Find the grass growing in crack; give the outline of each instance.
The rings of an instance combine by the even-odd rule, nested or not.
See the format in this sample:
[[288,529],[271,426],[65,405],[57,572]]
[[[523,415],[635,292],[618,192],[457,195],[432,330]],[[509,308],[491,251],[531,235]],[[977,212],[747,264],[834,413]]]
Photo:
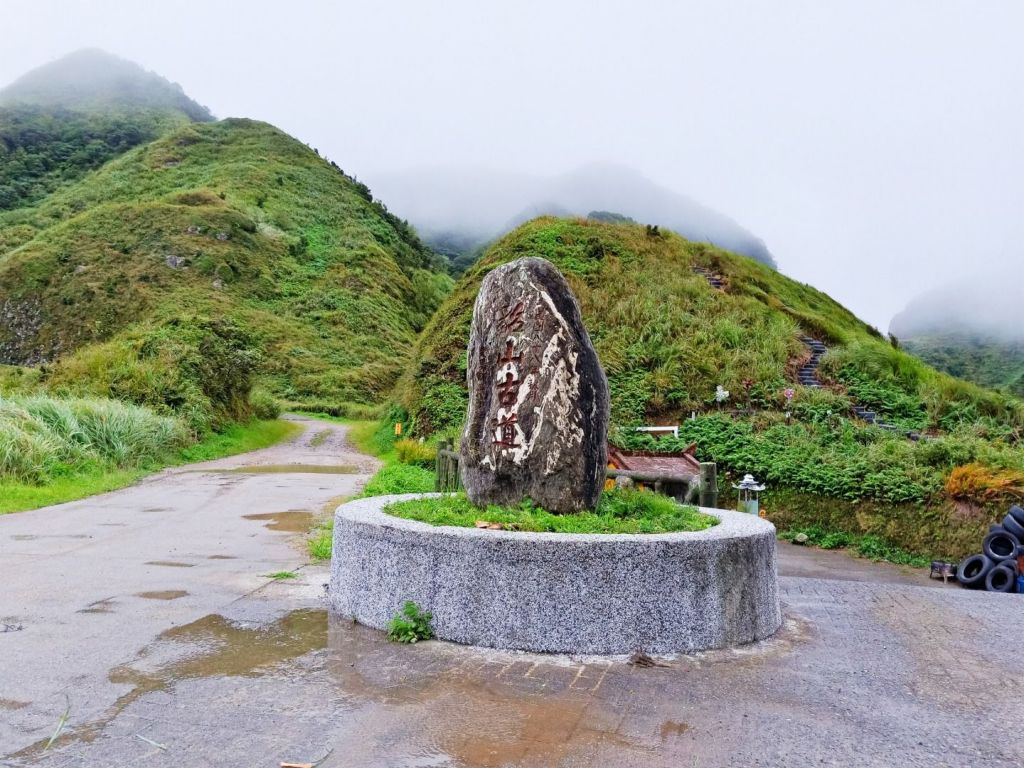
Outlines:
[[394,616],[389,624],[387,634],[388,639],[395,642],[414,644],[421,640],[427,640],[433,638],[433,630],[431,626],[432,616],[430,612],[424,611],[411,600],[405,602],[400,612]]
[[331,559],[332,551],[334,518],[332,517],[326,520],[313,530],[311,536],[307,541],[307,547],[310,555],[314,560],[319,562]]
[[388,505],[384,512],[400,517],[441,526],[475,527],[479,521],[500,525],[504,530],[541,532],[623,534],[643,533],[647,534],[703,530],[717,524],[717,519],[699,512],[696,508],[682,505],[669,498],[652,492],[633,489],[616,489],[604,493],[596,510],[570,514],[552,514],[528,500],[516,506],[502,507],[492,505],[482,509],[471,503],[465,494],[411,500]]
[[299,574],[294,571],[278,571],[266,575],[267,577],[277,581],[289,580],[297,578]]

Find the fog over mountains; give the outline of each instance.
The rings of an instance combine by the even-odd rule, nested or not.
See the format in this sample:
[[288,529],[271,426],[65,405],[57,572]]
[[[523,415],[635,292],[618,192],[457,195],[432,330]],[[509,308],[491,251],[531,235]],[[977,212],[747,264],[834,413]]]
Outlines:
[[656,184],[634,169],[614,164],[591,164],[560,175],[541,176],[463,168],[438,168],[374,175],[368,180],[374,192],[396,214],[409,220],[427,241],[446,251],[455,243],[460,251],[476,247],[539,215],[584,216],[596,210],[621,214],[640,222],[673,230],[694,241],[708,242],[776,267],[775,260],[763,241],[728,216],[707,207],[693,199]]
[[1011,342],[1024,341],[1024,304],[1021,297],[1024,292],[1024,274],[1002,274],[995,279],[967,281],[949,285],[921,294],[909,302],[906,308],[894,317],[890,325],[890,332],[900,338],[953,334],[979,337],[998,342]]
[[128,60],[95,48],[84,48],[31,70],[0,90],[0,105],[29,105],[70,109],[128,106],[133,108],[150,107],[178,110],[197,122],[214,119],[210,111],[187,96],[181,86]]

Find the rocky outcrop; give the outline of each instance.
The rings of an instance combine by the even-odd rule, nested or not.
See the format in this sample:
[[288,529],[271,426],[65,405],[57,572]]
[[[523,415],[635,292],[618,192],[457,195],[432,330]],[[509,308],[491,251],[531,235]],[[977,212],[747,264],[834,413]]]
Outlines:
[[22,299],[7,298],[0,305],[0,364],[35,365],[46,362],[56,354],[57,348],[49,349],[40,348],[39,334],[42,327],[42,308],[39,299],[34,297]]
[[566,513],[594,507],[599,500],[606,468],[609,397],[606,378],[581,318],[579,307],[563,275],[550,263],[540,258],[524,258],[495,269],[484,279],[474,307],[468,361],[469,410],[461,445],[461,466],[466,492],[475,504],[514,504],[527,497],[551,512]]

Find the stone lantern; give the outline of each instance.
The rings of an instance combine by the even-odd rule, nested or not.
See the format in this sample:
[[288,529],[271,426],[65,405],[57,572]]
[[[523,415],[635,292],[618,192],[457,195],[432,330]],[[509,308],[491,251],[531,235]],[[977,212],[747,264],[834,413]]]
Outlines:
[[745,474],[743,480],[738,484],[731,486],[738,491],[738,511],[752,514],[759,515],[759,492],[764,490],[765,486],[757,482],[754,478],[752,474]]

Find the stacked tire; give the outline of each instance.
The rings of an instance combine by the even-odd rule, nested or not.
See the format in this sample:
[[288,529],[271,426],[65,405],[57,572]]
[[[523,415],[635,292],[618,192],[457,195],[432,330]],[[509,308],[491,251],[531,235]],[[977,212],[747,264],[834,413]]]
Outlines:
[[966,588],[1008,593],[1017,591],[1019,571],[1018,566],[1018,558],[1024,554],[1024,509],[1014,504],[1000,525],[992,525],[983,542],[982,553],[971,555],[960,563],[957,570],[957,580]]

